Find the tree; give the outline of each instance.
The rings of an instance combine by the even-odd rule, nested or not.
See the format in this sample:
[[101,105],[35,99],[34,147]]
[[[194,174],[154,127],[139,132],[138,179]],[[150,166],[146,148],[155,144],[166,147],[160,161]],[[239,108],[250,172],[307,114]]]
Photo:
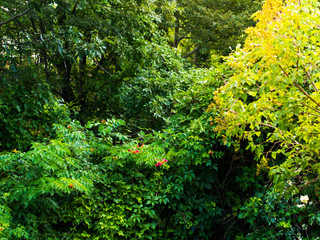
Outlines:
[[257,164],[257,174],[271,179],[273,184],[267,184],[243,204],[238,218],[244,219],[248,227],[247,231],[239,235],[239,239],[273,239],[282,238],[289,239],[294,238],[315,239],[319,234],[319,168],[319,131],[320,127],[319,118],[320,97],[319,92],[319,25],[319,1],[277,0],[269,0],[264,3],[263,9],[255,14],[257,26],[246,30],[248,35],[243,48],[238,48],[227,60],[228,64],[235,70],[235,74],[219,89],[215,92],[214,102],[209,109],[215,122],[214,131],[222,136],[226,145],[233,145],[240,155],[246,149],[254,153]]
[[176,48],[180,46],[182,57],[186,58],[193,57],[196,65],[198,57],[199,63],[208,61],[210,58],[210,52],[215,51],[222,55],[226,55],[238,44],[243,42],[245,36],[243,33],[244,29],[254,24],[250,17],[253,13],[259,9],[260,5],[260,1],[245,1],[239,0],[217,1],[200,0],[194,1],[182,1],[178,0],[176,3],[176,8],[174,14],[174,21],[172,24],[173,37],[172,46]]
[[[215,118],[217,125],[214,130],[224,135],[225,143],[234,140],[235,146],[242,147],[246,144],[247,148],[254,152],[259,165],[259,171],[268,171],[273,180],[276,188],[286,195],[295,194],[309,187],[316,190],[319,171],[318,133],[319,127],[319,91],[318,46],[319,22],[318,1],[277,1],[266,1],[262,10],[255,15],[258,22],[256,27],[247,29],[248,37],[243,48],[238,50],[228,58],[228,63],[237,71],[225,86],[216,91],[215,103],[210,108],[219,110]],[[293,184],[288,184],[289,180]]]
[[121,87],[130,85],[134,78],[140,75],[143,69],[156,66],[159,61],[164,68],[170,64],[169,58],[174,54],[168,56],[157,51],[168,47],[157,28],[158,16],[155,10],[157,6],[153,1],[95,1],[29,1],[16,3],[8,1],[3,5],[1,34],[3,35],[1,52],[5,52],[2,61],[3,65],[11,66],[7,72],[22,66],[30,66],[33,72],[43,77],[55,95],[66,103],[76,105],[80,113],[79,118],[83,121],[103,115],[121,115],[125,111],[121,111]]

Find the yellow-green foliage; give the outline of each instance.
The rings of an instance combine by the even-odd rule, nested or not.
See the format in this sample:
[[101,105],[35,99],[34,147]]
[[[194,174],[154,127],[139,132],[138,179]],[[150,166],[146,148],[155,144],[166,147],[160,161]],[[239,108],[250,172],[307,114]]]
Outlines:
[[295,192],[309,184],[320,171],[319,164],[319,151],[320,147],[319,136],[320,126],[319,122],[320,112],[319,76],[320,32],[320,19],[319,2],[311,0],[266,0],[262,10],[254,15],[258,23],[255,27],[247,29],[248,37],[243,48],[239,48],[228,58],[227,63],[236,70],[234,76],[222,87],[215,92],[215,101],[208,109],[215,108],[218,112],[215,117],[216,126],[215,130],[223,135],[225,143],[233,139],[239,147],[239,140],[243,143],[248,142],[247,148],[254,152],[259,162],[258,170],[268,170],[278,189],[284,189],[287,179],[295,179],[295,184],[290,187],[289,192]]

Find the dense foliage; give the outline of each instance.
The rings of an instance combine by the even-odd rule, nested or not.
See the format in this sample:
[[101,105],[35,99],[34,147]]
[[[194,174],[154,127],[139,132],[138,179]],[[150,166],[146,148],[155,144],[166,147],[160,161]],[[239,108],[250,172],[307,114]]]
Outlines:
[[[224,239],[317,239],[320,231],[319,190],[319,99],[319,49],[320,3],[316,0],[265,0],[261,10],[254,14],[255,25],[250,15],[261,7],[261,1],[230,0],[226,1],[109,0],[33,0],[29,1],[3,0],[0,9],[0,75],[0,239],[10,239]],[[220,57],[228,54],[239,45],[228,57]]]
[[[223,141],[232,143],[236,149],[248,149],[253,152],[258,163],[257,174],[268,174],[273,182],[273,188],[267,189],[264,197],[260,194],[252,198],[245,208],[246,212],[240,216],[248,218],[254,227],[254,221],[262,221],[270,226],[271,230],[266,231],[254,229],[252,235],[256,237],[260,234],[275,238],[280,236],[289,239],[300,237],[311,239],[318,235],[319,228],[313,228],[314,222],[310,217],[318,216],[319,166],[318,138],[319,124],[319,69],[318,65],[319,45],[318,37],[319,33],[319,1],[278,1],[266,1],[262,10],[256,13],[255,17],[258,22],[256,27],[247,29],[248,37],[243,48],[238,50],[228,58],[228,62],[235,70],[235,74],[229,80],[227,84],[216,91],[215,102],[210,106],[215,116],[215,131],[223,137]],[[311,206],[303,206],[306,216],[299,216],[301,211],[296,206],[300,200],[299,196],[307,196],[305,204],[309,202]],[[272,212],[266,208],[268,202],[274,208]],[[280,211],[276,210],[276,206],[282,206]],[[276,216],[273,221],[271,213]],[[249,211],[256,213],[252,216]]]
[[[3,180],[1,186],[3,196],[1,204],[2,208],[2,235],[7,238],[42,239],[82,238],[101,239],[116,239],[122,237],[136,239],[150,239],[162,237],[170,239],[186,239],[191,236],[207,239],[214,234],[213,230],[221,216],[222,209],[217,205],[217,196],[211,191],[216,178],[213,174],[217,172],[216,160],[221,158],[223,154],[213,142],[214,136],[209,130],[209,115],[204,111],[211,100],[208,93],[213,91],[218,82],[214,81],[213,76],[221,74],[211,69],[211,71],[192,71],[186,81],[191,87],[187,91],[177,92],[175,98],[182,93],[185,97],[174,104],[175,113],[169,121],[170,125],[165,131],[148,134],[140,132],[137,141],[121,133],[125,123],[121,120],[102,120],[98,123],[89,121],[84,129],[78,122],[65,121],[64,124],[55,124],[53,128],[56,137],[42,143],[33,143],[30,151],[22,152],[15,149],[11,152],[3,152],[1,156],[1,168]],[[205,79],[202,83],[192,77],[200,75]],[[202,105],[195,104],[201,99]],[[200,90],[207,89],[205,93]]]
[[212,52],[217,52],[222,55],[228,55],[238,44],[242,43],[245,35],[243,30],[248,27],[253,25],[253,21],[250,16],[261,7],[261,0],[218,0],[214,1],[206,0],[177,0],[177,7],[174,13],[174,21],[173,25],[174,37],[172,45],[180,50],[183,58],[192,58],[194,64],[202,66],[210,65]]

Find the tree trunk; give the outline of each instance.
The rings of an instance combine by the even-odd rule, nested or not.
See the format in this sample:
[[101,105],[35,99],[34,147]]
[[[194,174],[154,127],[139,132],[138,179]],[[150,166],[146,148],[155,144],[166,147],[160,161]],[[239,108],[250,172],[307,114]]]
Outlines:
[[179,38],[180,24],[179,17],[176,13],[175,16],[175,25],[174,38],[173,47],[176,48],[178,47],[179,42]]
[[184,56],[182,57],[185,58],[189,58],[187,57],[191,56],[197,52],[198,52],[199,48],[199,46],[196,46],[196,48],[190,52],[188,53]]
[[80,57],[79,62],[79,77],[77,86],[78,92],[78,102],[80,103],[81,109],[82,111],[84,107],[85,109],[86,103],[86,95],[84,87],[85,82],[85,78],[86,64],[87,57],[84,53],[84,56]]
[[60,68],[62,79],[61,95],[64,100],[69,103],[75,101],[75,97],[71,84],[71,64],[69,60],[64,59],[60,65],[61,66],[63,66],[63,68]]

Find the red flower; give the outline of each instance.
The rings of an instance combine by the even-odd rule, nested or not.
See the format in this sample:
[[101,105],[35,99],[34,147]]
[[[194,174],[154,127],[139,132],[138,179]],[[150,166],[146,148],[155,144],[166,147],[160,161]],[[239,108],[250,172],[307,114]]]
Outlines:
[[144,142],[141,146],[137,145],[138,148],[142,148],[144,146]]
[[131,152],[131,149],[128,149],[129,152]]
[[163,165],[165,163],[169,161],[167,159],[163,159],[162,161],[157,162],[156,167]]

